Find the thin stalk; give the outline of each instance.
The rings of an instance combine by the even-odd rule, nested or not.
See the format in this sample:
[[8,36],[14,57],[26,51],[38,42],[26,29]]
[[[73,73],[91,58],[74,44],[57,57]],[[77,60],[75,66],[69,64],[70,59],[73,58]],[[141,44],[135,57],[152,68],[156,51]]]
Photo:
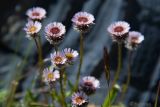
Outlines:
[[62,99],[61,97],[62,103],[62,107],[67,107],[66,101],[65,100],[65,96],[63,84],[63,74],[64,70],[61,70],[60,73],[60,87],[61,95]]
[[109,107],[113,101],[115,96],[114,90],[114,86],[117,81],[118,80],[122,65],[122,44],[120,43],[118,43],[118,64],[116,72],[115,77],[113,81],[113,83],[110,90],[109,90],[108,94],[105,99],[103,105],[103,107]]
[[51,107],[49,105],[41,103],[33,102],[29,104],[31,105],[29,106],[38,107]]
[[126,86],[124,88],[121,98],[122,102],[124,100],[125,94],[126,93],[130,83],[131,75],[131,62],[132,58],[131,60],[132,55],[132,51],[129,50],[128,53],[128,68],[127,77]]
[[42,71],[44,64],[43,66],[43,61],[42,50],[40,37],[38,35],[38,42],[36,38],[34,38],[35,43],[37,48],[38,54],[38,62],[40,70],[40,74],[40,76],[42,72],[41,71]]
[[108,92],[108,98],[107,96],[108,102],[108,107],[112,106],[111,105],[110,94],[110,73],[109,60],[109,56],[107,48],[104,48],[104,68],[106,76],[108,89],[107,94]]
[[122,65],[122,43],[118,43],[118,64],[115,76],[115,79],[114,77],[112,88],[114,85],[117,81],[119,77]]
[[110,95],[109,86],[110,79],[107,83],[108,87],[108,97],[109,103],[108,101],[109,106],[108,107],[112,106],[111,105],[111,100],[110,97],[111,99]]
[[37,51],[39,51],[39,47],[38,42],[36,38],[34,38],[35,44],[37,48]]
[[68,79],[67,76],[66,72],[64,72],[64,89],[66,90],[67,87],[66,87]]
[[[53,90],[55,89],[51,90],[50,94],[52,99],[52,104],[54,105],[54,101],[57,100],[58,100],[59,104],[60,103],[59,99],[56,99],[58,95],[57,94],[55,90]],[[55,106],[53,106],[53,107],[54,107]]]
[[108,95],[107,95],[102,106],[103,107],[110,107],[113,102],[115,99],[119,91],[119,88],[118,88],[114,85],[112,89],[112,91],[111,89]]
[[58,48],[57,44],[54,44],[55,53],[56,52],[58,52]]
[[41,38],[42,37],[38,36],[38,40],[39,50],[39,57],[41,69],[44,67],[43,59],[42,46]]
[[77,91],[78,87],[78,85],[80,77],[81,70],[83,61],[83,51],[84,47],[83,40],[83,33],[80,33],[80,62],[77,74],[76,79],[76,86],[75,90]]
[[158,105],[158,101],[160,90],[160,80],[159,83],[157,91],[156,98],[155,102],[154,107],[158,107],[157,103]]
[[16,81],[12,81],[10,94],[9,94],[8,98],[6,102],[6,104],[7,102],[6,107],[11,107],[13,102],[14,96],[17,88],[18,82]]

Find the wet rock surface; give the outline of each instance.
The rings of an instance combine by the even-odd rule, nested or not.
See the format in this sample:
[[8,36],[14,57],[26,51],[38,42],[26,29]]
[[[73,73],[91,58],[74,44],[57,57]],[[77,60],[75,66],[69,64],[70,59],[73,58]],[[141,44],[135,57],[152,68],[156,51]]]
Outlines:
[[[27,68],[36,64],[37,58],[36,48],[33,42],[25,38],[25,32],[23,31],[23,27],[26,21],[25,11],[29,8],[33,6],[41,6],[45,8],[48,12],[47,17],[43,22],[43,26],[53,21],[60,21],[67,26],[67,32],[65,38],[60,47],[60,49],[71,47],[71,48],[79,50],[79,34],[73,30],[72,26],[71,19],[74,14],[79,11],[86,11],[92,13],[96,19],[95,23],[96,23],[89,33],[85,35],[85,50],[84,62],[82,66],[82,76],[89,75],[93,75],[101,80],[101,87],[98,91],[91,99],[97,104],[101,104],[104,100],[97,100],[105,97],[107,88],[106,81],[104,76],[103,67],[103,47],[105,46],[109,49],[110,53],[111,74],[113,75],[115,71],[116,67],[117,59],[117,47],[115,43],[113,43],[110,37],[106,31],[107,26],[111,23],[117,20],[126,20],[131,24],[132,30],[137,30],[141,32],[145,35],[145,40],[137,50],[133,54],[132,68],[131,83],[128,91],[126,95],[125,103],[129,106],[131,106],[131,102],[138,104],[138,107],[146,107],[146,103],[149,104],[154,104],[155,98],[156,88],[160,79],[160,16],[160,4],[159,0],[75,0],[49,0],[45,1],[41,0],[31,0],[28,2],[25,0],[21,0],[13,1],[8,5],[9,0],[6,0],[0,10],[3,17],[0,22],[1,31],[0,48],[0,76],[1,80],[0,87],[3,88],[7,88],[11,80],[16,77],[16,73],[26,73],[31,71]],[[119,84],[121,84],[126,80],[127,60],[127,51],[124,47],[123,52],[123,67],[119,81]],[[41,32],[43,43],[43,54],[45,58],[49,57],[50,53],[54,51],[53,47],[45,40],[44,35],[44,31]],[[75,80],[75,75],[78,68],[78,61],[76,64],[69,68],[67,72],[71,80]],[[17,64],[21,63],[26,57],[27,61],[23,66],[22,70],[16,70]],[[22,87],[26,87],[30,80],[26,78],[21,82],[27,85]]]

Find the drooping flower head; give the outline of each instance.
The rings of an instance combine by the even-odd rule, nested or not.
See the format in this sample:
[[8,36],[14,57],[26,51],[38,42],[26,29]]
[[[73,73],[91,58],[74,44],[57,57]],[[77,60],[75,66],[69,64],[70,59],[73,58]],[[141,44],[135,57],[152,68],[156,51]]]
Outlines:
[[107,30],[108,30],[108,31],[111,35],[113,40],[118,42],[122,42],[123,41],[128,37],[128,33],[130,29],[130,26],[127,22],[123,21],[117,21],[119,22],[115,22],[109,26]]
[[129,31],[129,35],[126,42],[125,47],[131,50],[136,49],[138,45],[139,44],[144,40],[144,36],[139,32],[135,31],[131,31],[130,33]]
[[60,75],[58,70],[54,70],[54,68],[52,67],[48,68],[45,68],[43,72],[44,83],[45,82],[53,82],[60,78]]
[[97,90],[95,89],[100,88],[100,84],[99,79],[98,81],[95,77],[91,76],[85,76],[87,77],[83,77],[80,83],[80,90],[81,90],[87,94],[88,95],[92,94]]
[[79,55],[78,52],[70,48],[65,48],[64,50],[64,54],[66,58],[68,63],[72,63],[78,56]]
[[63,38],[66,31],[65,27],[62,23],[56,22],[54,22],[49,24],[45,27],[46,39],[52,44],[58,44],[60,41],[61,43],[61,41]]
[[24,29],[26,32],[27,36],[25,37],[32,38],[33,38],[37,36],[36,34],[39,32],[42,26],[40,22],[36,21],[34,22],[30,20],[29,19],[28,23],[27,23],[25,28]]
[[77,92],[73,94],[72,97],[72,107],[82,107],[88,103],[88,96],[83,92]]
[[39,20],[39,21],[45,18],[46,16],[46,10],[40,7],[34,7],[30,9],[26,12],[26,14],[30,19],[35,20]]
[[84,33],[88,31],[91,25],[95,24],[94,23],[93,21],[95,20],[94,16],[92,14],[85,12],[79,12],[75,14],[72,19],[73,24],[75,29],[79,31]]
[[64,66],[65,66],[67,60],[63,53],[57,52],[53,52],[55,53],[51,54],[51,61],[53,65],[54,66],[58,68]]

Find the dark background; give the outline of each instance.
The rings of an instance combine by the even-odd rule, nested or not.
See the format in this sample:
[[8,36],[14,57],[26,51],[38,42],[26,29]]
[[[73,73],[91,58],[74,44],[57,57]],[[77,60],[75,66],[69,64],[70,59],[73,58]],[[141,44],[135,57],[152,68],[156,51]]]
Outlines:
[[[26,10],[34,6],[41,6],[47,10],[47,18],[43,22],[43,27],[47,24],[53,21],[59,21],[63,23],[67,28],[67,32],[64,40],[60,47],[62,49],[70,47],[74,49],[79,49],[79,34],[73,30],[72,25],[71,19],[76,12],[82,11],[86,11],[93,14],[96,20],[95,23],[96,23],[91,32],[85,35],[85,53],[83,66],[82,71],[82,76],[88,75],[92,75],[100,79],[101,83],[101,87],[96,94],[90,100],[97,104],[101,104],[106,94],[106,81],[104,76],[103,65],[103,47],[105,46],[109,49],[110,57],[111,71],[112,76],[116,68],[117,58],[117,47],[116,43],[113,43],[111,39],[106,30],[108,25],[113,22],[119,20],[124,20],[130,23],[131,27],[131,30],[136,30],[141,32],[145,36],[145,40],[133,54],[132,66],[132,70],[131,81],[129,89],[126,95],[126,100],[124,101],[129,107],[131,103],[137,103],[139,107],[146,107],[146,104],[153,104],[155,100],[155,96],[158,84],[158,80],[160,80],[160,0],[3,0],[0,5],[0,38],[0,89],[8,88],[11,81],[16,78],[17,74],[30,75],[21,80],[19,87],[17,91],[24,91],[29,85],[33,77],[34,67],[37,61],[37,54],[35,46],[33,42],[25,38],[25,33],[23,29],[27,20],[25,14]],[[127,50],[123,47],[123,67],[120,79],[118,84],[122,84],[126,80],[127,60]],[[44,32],[42,29],[41,35],[43,39],[43,54],[45,58],[49,57],[49,54],[53,51],[53,47],[45,40],[44,36]],[[74,66],[68,69],[68,74],[70,79],[74,81],[78,62]]]

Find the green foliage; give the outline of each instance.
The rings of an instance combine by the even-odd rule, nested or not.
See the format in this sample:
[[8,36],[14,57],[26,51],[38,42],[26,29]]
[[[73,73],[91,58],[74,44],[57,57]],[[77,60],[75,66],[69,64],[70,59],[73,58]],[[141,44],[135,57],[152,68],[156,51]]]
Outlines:
[[8,92],[6,89],[1,89],[0,92],[0,103],[1,103],[6,100]]

